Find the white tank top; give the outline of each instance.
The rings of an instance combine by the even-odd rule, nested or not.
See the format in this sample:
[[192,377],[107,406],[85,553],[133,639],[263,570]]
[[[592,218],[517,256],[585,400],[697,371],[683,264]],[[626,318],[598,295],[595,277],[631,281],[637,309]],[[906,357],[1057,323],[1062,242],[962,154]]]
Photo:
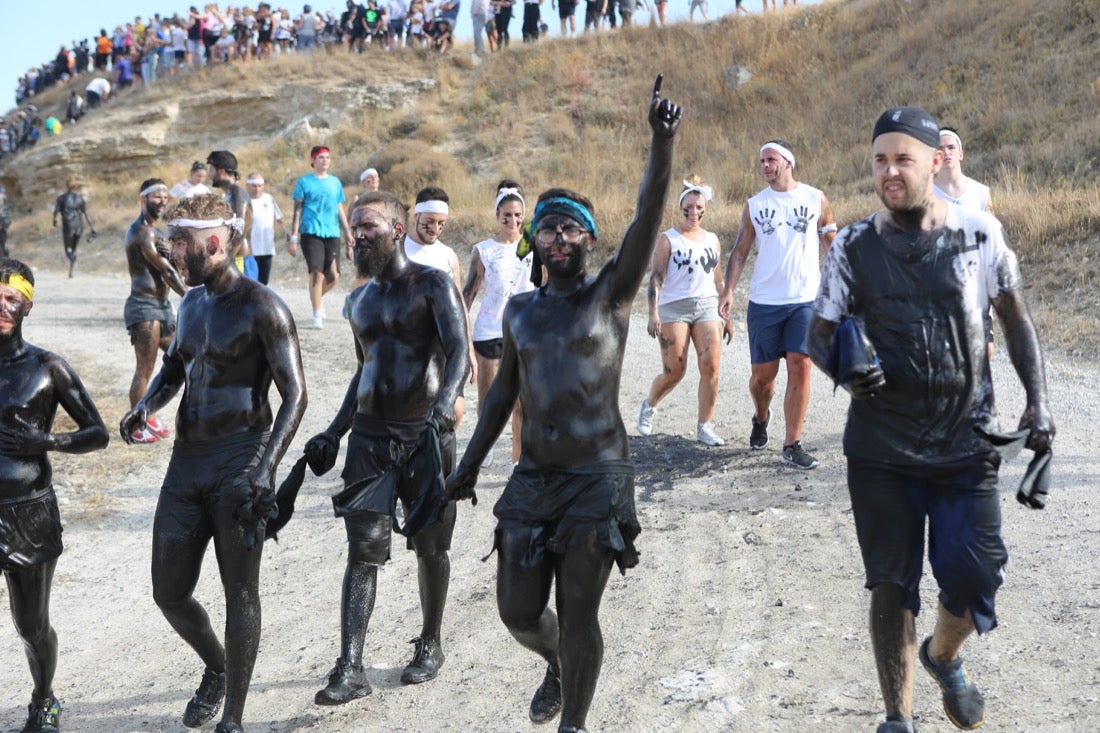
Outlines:
[[422,245],[414,241],[407,235],[404,244],[406,255],[410,260],[424,266],[444,271],[454,278],[453,265],[454,250],[440,241],[427,246]]
[[484,290],[473,328],[473,341],[483,341],[501,338],[503,312],[508,299],[514,295],[532,290],[534,286],[530,279],[533,257],[533,252],[521,259],[516,256],[518,243],[502,243],[490,238],[474,245],[473,250],[477,252],[485,271],[483,283]]
[[665,278],[659,294],[659,304],[662,305],[687,298],[697,298],[717,295],[713,272],[719,264],[721,251],[718,239],[712,232],[705,232],[701,241],[695,241],[686,237],[673,227],[664,232],[671,245]]
[[961,195],[957,197],[952,197],[934,184],[934,194],[939,198],[966,208],[983,211],[988,209],[991,196],[989,187],[968,177],[964,177],[966,181]]
[[752,302],[765,305],[783,305],[815,301],[820,280],[819,254],[820,248],[819,229],[823,195],[822,191],[799,181],[790,192],[778,192],[768,187],[748,200],[749,214],[756,233],[757,256],[749,289],[749,297]]

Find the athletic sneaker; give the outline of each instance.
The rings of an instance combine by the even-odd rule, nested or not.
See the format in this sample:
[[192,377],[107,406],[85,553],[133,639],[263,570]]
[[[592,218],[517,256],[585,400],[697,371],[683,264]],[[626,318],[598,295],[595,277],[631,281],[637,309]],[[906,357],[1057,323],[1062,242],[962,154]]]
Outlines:
[[160,440],[160,437],[155,433],[147,428],[143,428],[143,429],[133,432],[131,436],[133,442],[139,444],[147,444],[154,443]]
[[799,440],[790,445],[784,446],[781,459],[783,463],[800,469],[807,470],[814,468],[818,465],[817,459],[803,449]]
[[315,694],[315,704],[322,705],[340,705],[371,694],[372,689],[367,679],[366,673],[362,665],[355,667],[341,658],[336,661],[335,666],[329,674],[327,686]]
[[312,318],[312,328],[316,330],[320,330],[324,328],[324,314],[320,311],[315,311]]
[[916,729],[911,718],[888,720],[878,726],[876,733],[916,733]]
[[414,657],[409,664],[403,671],[400,679],[403,684],[420,684],[434,679],[445,660],[439,640],[426,640],[421,637],[417,637],[409,641],[415,645]]
[[26,723],[21,733],[56,733],[59,729],[59,724],[61,712],[60,702],[53,696],[37,701],[32,701],[28,706],[28,718]]
[[226,678],[224,672],[218,673],[206,667],[199,686],[187,705],[182,720],[184,726],[191,728],[198,728],[215,717],[221,706],[225,693]]
[[162,439],[167,438],[170,434],[170,430],[163,426],[155,416],[150,416],[146,422],[146,426],[147,430],[155,434],[158,438]]
[[562,706],[562,696],[560,675],[548,666],[543,681],[530,702],[529,716],[533,723],[545,723],[557,716]]
[[946,715],[955,726],[964,730],[974,730],[984,723],[984,699],[977,687],[970,679],[963,666],[963,660],[959,658],[945,663],[937,663],[932,660],[928,650],[932,637],[927,637],[919,648],[919,657],[922,665],[935,680],[942,690],[943,705]]
[[759,450],[765,448],[769,441],[767,430],[770,420],[770,409],[765,421],[761,423],[756,420],[755,415],[752,416],[752,430],[749,441],[750,448],[754,450]]
[[712,424],[709,422],[697,424],[697,441],[709,446],[720,446],[724,445],[726,441],[720,437],[714,432]]
[[639,415],[637,421],[637,429],[639,433],[644,436],[649,436],[653,430],[653,420],[657,413],[657,409],[649,405],[647,397],[641,403]]

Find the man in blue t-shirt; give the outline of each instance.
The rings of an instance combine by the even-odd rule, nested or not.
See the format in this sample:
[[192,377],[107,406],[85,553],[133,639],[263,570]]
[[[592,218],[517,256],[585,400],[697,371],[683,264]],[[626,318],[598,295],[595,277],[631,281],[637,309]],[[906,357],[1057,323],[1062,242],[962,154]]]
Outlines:
[[311,151],[311,173],[298,178],[293,192],[294,208],[291,227],[288,233],[288,252],[295,255],[300,241],[308,272],[308,289],[313,312],[312,326],[316,329],[323,329],[324,311],[321,298],[338,283],[339,275],[337,263],[341,233],[345,235],[350,248],[351,239],[346,216],[345,195],[341,181],[328,173],[331,162],[330,150],[324,146],[314,146]]

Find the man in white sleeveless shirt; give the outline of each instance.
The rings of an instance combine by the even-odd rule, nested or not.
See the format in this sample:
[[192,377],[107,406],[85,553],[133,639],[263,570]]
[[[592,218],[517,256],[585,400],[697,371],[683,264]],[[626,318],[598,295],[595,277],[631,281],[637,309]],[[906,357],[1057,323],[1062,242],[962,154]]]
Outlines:
[[935,175],[933,189],[935,196],[946,201],[971,209],[992,212],[990,188],[963,174],[961,164],[964,158],[964,150],[960,135],[955,129],[948,127],[940,128],[940,139],[939,148],[944,154],[943,164]]
[[781,462],[803,470],[813,469],[819,462],[802,448],[800,436],[808,404],[812,364],[808,356],[807,333],[820,278],[819,249],[826,252],[838,230],[831,206],[820,190],[794,179],[795,157],[788,142],[773,139],[760,148],[760,172],[768,186],[746,202],[737,239],[726,269],[724,287],[718,310],[722,319],[730,318],[735,288],[754,245],[758,254],[749,288],[749,305],[746,313],[750,347],[751,373],[749,387],[755,409],[749,443],[752,449],[761,450],[767,445],[770,408],[781,357],[787,360],[787,382],[784,400],[785,437]]

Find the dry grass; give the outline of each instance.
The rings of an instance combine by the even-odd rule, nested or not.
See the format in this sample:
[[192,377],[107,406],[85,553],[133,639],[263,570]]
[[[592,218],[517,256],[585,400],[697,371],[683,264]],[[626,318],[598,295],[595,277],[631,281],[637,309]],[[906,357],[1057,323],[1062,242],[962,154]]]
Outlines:
[[[226,135],[238,138],[249,115],[261,115],[280,90],[309,86],[353,93],[364,84],[432,78],[437,86],[396,109],[368,107],[333,122],[325,137],[336,153],[334,172],[354,190],[360,169],[378,167],[385,185],[407,198],[428,182],[448,189],[456,212],[446,238],[462,250],[491,231],[492,186],[504,175],[519,179],[532,197],[548,185],[569,185],[595,198],[605,248],[616,246],[632,216],[649,138],[644,109],[655,73],[665,73],[664,92],[687,110],[677,143],[675,180],[696,172],[718,190],[708,221],[727,247],[733,244],[744,199],[761,188],[755,164],[759,143],[774,136],[791,140],[798,156],[798,177],[824,189],[843,224],[863,216],[879,206],[869,181],[869,130],[882,109],[897,104],[918,104],[961,131],[967,146],[966,171],[992,187],[995,206],[1024,262],[1082,271],[1054,255],[1073,243],[1078,255],[1092,261],[1099,218],[1100,140],[1094,128],[1099,99],[1095,49],[1100,41],[1100,0],[1043,0],[994,4],[970,0],[854,0],[777,13],[660,28],[639,26],[617,33],[518,45],[473,65],[461,47],[446,57],[411,49],[354,56],[344,52],[250,64],[244,77],[237,66],[187,74],[129,96],[144,109],[214,91],[235,100],[236,116],[210,120],[209,145],[174,151],[151,167],[171,183],[184,177],[191,160],[202,157]],[[243,169],[264,171],[271,191],[287,200],[295,179],[306,170],[308,143],[268,136],[235,147]],[[90,205],[104,239],[103,266],[117,267],[121,232],[137,212],[134,182],[99,181],[88,170]],[[54,236],[41,214],[53,202],[37,201],[23,205],[12,239],[48,247],[49,262],[58,260]],[[63,90],[40,98],[42,108],[62,104]],[[752,77],[740,86],[733,80],[739,66]]]

